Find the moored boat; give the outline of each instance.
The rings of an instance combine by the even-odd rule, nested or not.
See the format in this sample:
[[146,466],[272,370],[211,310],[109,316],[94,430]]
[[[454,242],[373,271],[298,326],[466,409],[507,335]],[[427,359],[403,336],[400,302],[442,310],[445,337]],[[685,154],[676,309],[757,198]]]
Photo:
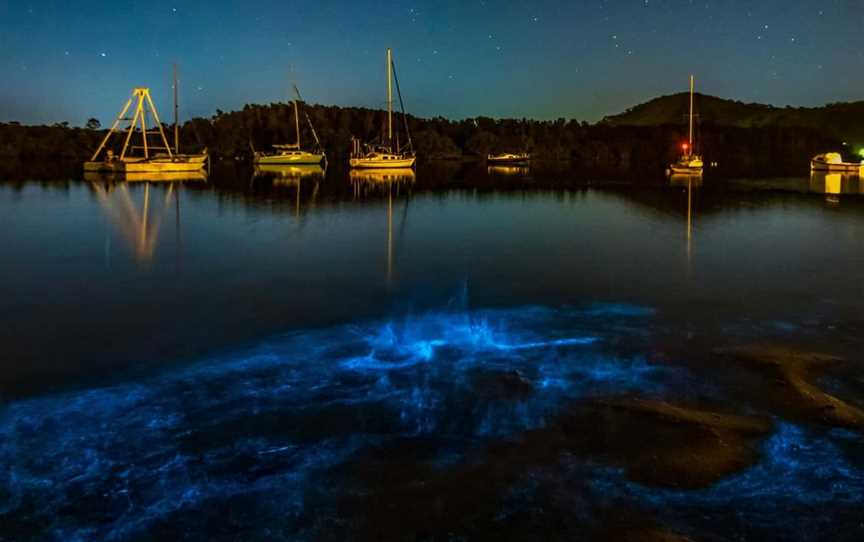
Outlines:
[[685,156],[687,155],[681,157],[678,161],[670,165],[669,167],[671,174],[696,175],[701,175],[703,168],[702,158],[697,155],[693,155]]
[[362,154],[349,159],[350,168],[372,169],[412,168],[416,162],[416,157],[412,155],[407,155],[400,153],[394,153],[385,148],[375,149],[373,148]]
[[682,144],[682,155],[678,160],[669,166],[669,174],[702,175],[704,163],[701,156],[695,153],[693,124],[694,120],[694,76],[690,75],[690,82],[689,110],[688,123],[688,142]]
[[84,171],[109,173],[130,174],[150,173],[195,172],[201,171],[206,166],[207,154],[191,155],[157,154],[150,157],[119,157],[114,155],[111,150],[105,154],[104,159],[99,161],[92,160],[84,163]]
[[[386,141],[379,145],[364,145],[356,138],[352,139],[353,146],[349,164],[351,168],[377,169],[410,168],[414,167],[416,160],[407,120],[398,81],[395,72],[395,67],[392,57],[392,50],[387,48],[387,128]],[[395,81],[399,97],[407,143],[406,147],[400,147],[397,136],[394,141],[392,84]]]
[[[175,65],[174,77],[174,147],[169,144],[148,87],[136,87],[90,160],[83,164],[84,172],[98,172],[124,174],[195,172],[203,170],[207,164],[209,156],[206,149],[200,154],[180,154],[179,149],[179,127],[177,93],[177,78]],[[117,131],[122,121],[130,123],[121,131],[126,134],[119,156],[107,145],[112,135]],[[140,145],[131,144],[134,134],[140,134]],[[148,131],[148,114],[157,129]],[[151,143],[148,136],[159,136],[156,146]],[[124,117],[135,102],[133,117]],[[137,156],[134,151],[142,151]]]
[[502,153],[500,154],[487,154],[487,162],[491,164],[524,164],[530,161],[530,153]]
[[310,118],[306,114],[306,118],[316,144],[312,152],[302,150],[299,125],[299,107],[298,102],[302,99],[295,84],[294,89],[296,97],[293,101],[295,125],[296,143],[290,144],[273,144],[274,152],[254,152],[254,162],[259,165],[272,164],[298,165],[303,164],[318,165],[326,160],[326,156],[322,149],[321,144]]
[[255,163],[259,165],[320,165],[325,159],[324,153],[316,153],[299,150],[295,145],[274,145],[275,152],[271,153],[255,153]]
[[842,172],[851,173],[860,173],[863,162],[844,162],[840,153],[834,152],[830,152],[814,156],[811,160],[811,170],[816,171]]

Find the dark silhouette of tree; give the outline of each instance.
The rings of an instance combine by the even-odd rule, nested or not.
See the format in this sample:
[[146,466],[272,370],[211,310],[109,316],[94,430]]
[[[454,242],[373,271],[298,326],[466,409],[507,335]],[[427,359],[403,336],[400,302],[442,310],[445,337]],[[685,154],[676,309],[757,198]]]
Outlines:
[[91,118],[86,121],[85,127],[90,130],[97,130],[101,128],[101,124],[99,120],[95,118]]
[[[569,169],[612,175],[657,176],[680,154],[680,143],[687,138],[687,124],[667,122],[661,116],[659,124],[651,124],[641,105],[631,110],[629,122],[611,117],[595,124],[565,119],[544,121],[479,117],[455,121],[440,117],[425,119],[409,115],[407,119],[420,163],[438,159],[457,160],[481,160],[490,152],[531,152],[534,159],[566,161]],[[796,174],[809,171],[809,157],[821,152],[858,149],[857,138],[840,139],[835,133],[838,123],[829,122],[843,110],[845,126],[864,118],[864,104],[859,115],[856,104],[840,104],[819,110],[823,124],[797,118],[798,111],[781,109],[783,124],[743,122],[735,123],[706,114],[699,128],[699,149],[707,163],[717,162],[722,173],[732,175]],[[261,105],[246,105],[242,110],[230,112],[217,111],[212,118],[193,118],[180,127],[184,152],[196,152],[207,147],[214,158],[251,164],[251,146],[262,151],[276,144],[296,141],[293,106],[283,103]],[[38,157],[50,155],[80,167],[98,145],[103,134],[89,120],[85,128],[74,128],[62,123],[51,126],[24,126],[0,123],[0,164],[22,165],[38,163]],[[304,148],[311,148],[314,140],[305,115],[310,118],[331,164],[347,162],[353,136],[370,143],[381,139],[386,117],[384,111],[365,108],[327,106],[305,103],[301,105],[300,137]],[[670,119],[679,117],[677,108],[662,111]],[[401,144],[406,144],[400,115],[397,125],[402,134]],[[851,143],[846,147],[841,146],[843,139]],[[747,105],[748,110],[763,108]],[[639,123],[631,120],[638,113]]]

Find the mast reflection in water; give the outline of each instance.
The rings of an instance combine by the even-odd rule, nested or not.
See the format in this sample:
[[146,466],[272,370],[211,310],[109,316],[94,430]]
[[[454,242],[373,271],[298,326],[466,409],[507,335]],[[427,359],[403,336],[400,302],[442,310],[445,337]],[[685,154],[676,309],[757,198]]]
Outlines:
[[[417,178],[413,168],[389,168],[387,169],[350,169],[349,174],[349,180],[352,185],[355,199],[374,197],[384,193],[387,198],[387,239],[386,276],[388,285],[392,285],[393,273],[393,202],[394,194],[398,199],[400,192],[410,194],[410,188]],[[403,216],[403,224],[407,217],[409,199],[406,199]]]

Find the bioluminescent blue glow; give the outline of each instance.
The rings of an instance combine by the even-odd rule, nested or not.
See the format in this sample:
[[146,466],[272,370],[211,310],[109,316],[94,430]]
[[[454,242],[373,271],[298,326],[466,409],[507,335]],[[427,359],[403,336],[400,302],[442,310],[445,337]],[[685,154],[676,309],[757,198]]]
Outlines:
[[[469,448],[520,436],[528,430],[544,427],[574,400],[625,394],[667,396],[692,383],[686,370],[633,355],[633,342],[623,351],[614,345],[641,336],[654,314],[651,309],[618,305],[585,307],[527,307],[493,310],[452,310],[287,333],[247,349],[111,386],[11,402],[0,413],[0,516],[22,537],[51,536],[68,540],[131,538],[182,520],[193,531],[206,520],[206,510],[247,510],[259,537],[277,528],[292,538],[312,537],[308,499],[313,495],[317,506],[330,506],[345,491],[327,475],[374,448],[399,439],[433,439],[440,444],[421,459],[439,470],[462,462]],[[618,470],[592,463],[593,490],[605,499],[632,499],[648,507],[669,508],[732,506],[754,522],[770,517],[778,503],[817,504],[838,501],[852,506],[864,502],[864,469],[844,459],[841,443],[858,436],[838,431],[816,435],[783,422],[764,444],[764,461],[703,491],[681,492],[648,489],[624,479]]]
[[[860,442],[861,436],[843,429],[817,433],[789,423],[778,423],[773,434],[762,446],[762,460],[744,472],[721,481],[706,489],[683,491],[648,488],[626,480],[620,469],[606,469],[594,479],[594,488],[608,498],[633,499],[656,509],[664,519],[677,520],[696,514],[716,518],[731,513],[738,521],[770,530],[771,536],[781,539],[811,539],[806,532],[797,531],[800,512],[826,505],[834,510],[860,509],[864,502],[864,465],[853,463],[842,449],[844,443]],[[831,523],[831,515],[826,513],[824,522]]]
[[[609,315],[592,308],[586,310],[527,307],[513,310],[440,312],[391,320],[293,332],[270,340],[251,349],[116,386],[19,401],[7,405],[0,414],[2,514],[20,516],[26,525],[50,524],[55,535],[68,539],[113,538],[143,532],[154,522],[240,495],[264,499],[274,514],[290,519],[303,511],[303,494],[311,476],[343,461],[366,443],[402,435],[434,434],[467,440],[505,435],[541,425],[564,401],[586,395],[662,388],[662,369],[643,359],[621,358],[605,346]],[[73,514],[76,503],[96,499],[104,515]],[[634,328],[649,311],[614,311],[611,317],[630,319]],[[438,460],[452,460],[453,449]]]

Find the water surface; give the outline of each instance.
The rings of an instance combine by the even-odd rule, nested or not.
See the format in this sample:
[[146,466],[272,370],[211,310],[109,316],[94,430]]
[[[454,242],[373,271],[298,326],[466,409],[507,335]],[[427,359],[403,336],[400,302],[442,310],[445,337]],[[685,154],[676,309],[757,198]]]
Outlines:
[[[613,537],[674,533],[695,538],[860,539],[863,534],[864,452],[858,420],[864,388],[859,331],[864,325],[864,202],[857,178],[613,182],[520,168],[440,172],[421,168],[416,175],[293,171],[259,176],[224,174],[206,183],[75,181],[0,183],[0,267],[3,356],[0,421],[0,536],[70,539],[178,537],[319,539],[433,537]],[[819,352],[830,361],[798,362],[795,352]],[[672,465],[675,454],[694,460]]]

